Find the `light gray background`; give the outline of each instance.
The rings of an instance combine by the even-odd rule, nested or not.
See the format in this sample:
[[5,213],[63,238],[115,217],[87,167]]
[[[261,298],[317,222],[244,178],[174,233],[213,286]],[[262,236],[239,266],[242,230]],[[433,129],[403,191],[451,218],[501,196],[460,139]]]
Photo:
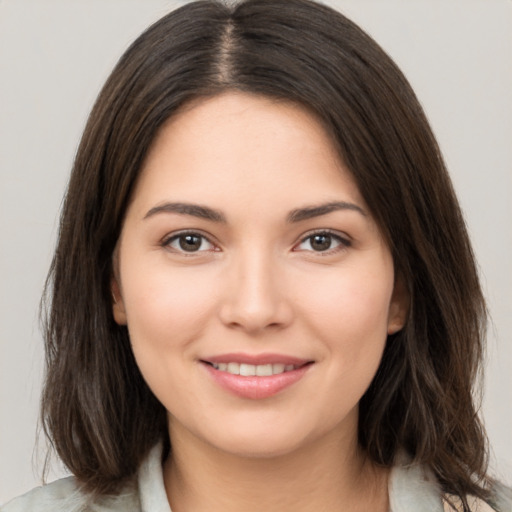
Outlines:
[[[40,483],[40,469],[32,465],[40,459],[34,449],[43,360],[42,343],[37,320],[38,302],[51,256],[61,199],[83,125],[97,92],[122,51],[150,23],[181,2],[157,0],[0,0],[0,435],[0,503]],[[331,2],[373,35],[405,71],[425,108],[444,153],[467,218],[494,324],[489,340],[486,389],[483,411],[494,453],[496,471],[504,480],[512,481],[512,157],[512,2],[508,0],[340,0]],[[51,477],[62,475],[58,467]]]

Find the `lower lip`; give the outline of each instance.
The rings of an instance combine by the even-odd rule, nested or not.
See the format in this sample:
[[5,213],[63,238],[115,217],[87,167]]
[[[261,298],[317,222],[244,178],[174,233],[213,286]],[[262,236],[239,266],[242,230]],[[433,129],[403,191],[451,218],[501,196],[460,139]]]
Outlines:
[[307,364],[299,368],[279,374],[270,376],[248,376],[234,375],[224,371],[217,370],[210,365],[205,363],[205,367],[212,377],[221,387],[239,397],[256,400],[268,398],[277,394],[300,380],[311,366],[311,364]]

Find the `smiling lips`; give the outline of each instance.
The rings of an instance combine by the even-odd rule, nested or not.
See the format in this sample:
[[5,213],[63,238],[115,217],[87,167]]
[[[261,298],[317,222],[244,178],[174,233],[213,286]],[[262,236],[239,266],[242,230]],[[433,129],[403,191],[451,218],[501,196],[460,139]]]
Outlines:
[[298,366],[290,364],[286,365],[282,363],[256,365],[233,362],[227,363],[212,363],[213,367],[218,370],[227,372],[233,375],[250,376],[268,376],[281,374],[288,371],[291,371],[298,368]]
[[227,354],[222,356],[214,357],[201,361],[215,382],[223,388],[239,397],[251,399],[262,399],[270,397],[276,394],[300,380],[314,362],[285,356],[271,355],[263,355],[256,357],[238,354]]

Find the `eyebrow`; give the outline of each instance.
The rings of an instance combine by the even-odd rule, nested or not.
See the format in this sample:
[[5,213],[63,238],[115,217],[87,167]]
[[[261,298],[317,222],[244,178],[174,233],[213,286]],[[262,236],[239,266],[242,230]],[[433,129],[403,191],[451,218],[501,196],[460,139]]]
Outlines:
[[328,214],[335,211],[344,210],[354,211],[359,213],[364,216],[367,216],[367,212],[359,206],[353,203],[342,201],[336,201],[323,204],[303,207],[304,208],[295,209],[290,212],[287,217],[287,222],[292,223],[300,222],[309,219]]
[[[144,220],[160,213],[175,213],[183,215],[188,215],[220,223],[228,223],[224,214],[218,210],[208,207],[196,204],[186,203],[174,203],[168,202],[152,208],[144,215]],[[287,223],[294,223],[328,214],[335,211],[344,210],[355,211],[364,216],[368,216],[366,212],[356,204],[343,201],[336,201],[318,205],[308,206],[290,211],[287,217]]]
[[219,211],[208,207],[195,204],[185,203],[170,203],[168,202],[150,209],[143,218],[146,219],[160,213],[175,213],[183,215],[188,215],[216,222],[223,223],[227,222],[226,217]]

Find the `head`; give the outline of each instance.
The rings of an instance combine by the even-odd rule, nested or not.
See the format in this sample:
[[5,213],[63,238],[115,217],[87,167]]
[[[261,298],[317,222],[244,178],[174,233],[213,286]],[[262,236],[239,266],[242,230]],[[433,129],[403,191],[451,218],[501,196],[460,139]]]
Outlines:
[[350,177],[391,255],[394,275],[408,306],[402,327],[388,333],[379,367],[359,403],[358,428],[359,445],[379,464],[390,465],[401,448],[433,469],[448,493],[484,492],[470,478],[470,474],[485,475],[485,447],[479,422],[475,418],[472,393],[481,358],[485,311],[472,252],[459,207],[437,145],[422,110],[406,79],[382,49],[353,23],[331,9],[305,0],[251,0],[228,7],[220,2],[193,2],[167,15],[141,35],[120,59],[96,102],[80,144],[63,209],[59,241],[50,276],[47,333],[48,374],[42,410],[46,428],[64,463],[92,489],[105,493],[133,474],[144,455],[167,431],[166,410],[148,388],[134,358],[127,329],[113,314],[112,284],[116,282],[116,253],[126,217],[148,156],[165,127],[195,103],[235,92],[296,106],[319,122]]

